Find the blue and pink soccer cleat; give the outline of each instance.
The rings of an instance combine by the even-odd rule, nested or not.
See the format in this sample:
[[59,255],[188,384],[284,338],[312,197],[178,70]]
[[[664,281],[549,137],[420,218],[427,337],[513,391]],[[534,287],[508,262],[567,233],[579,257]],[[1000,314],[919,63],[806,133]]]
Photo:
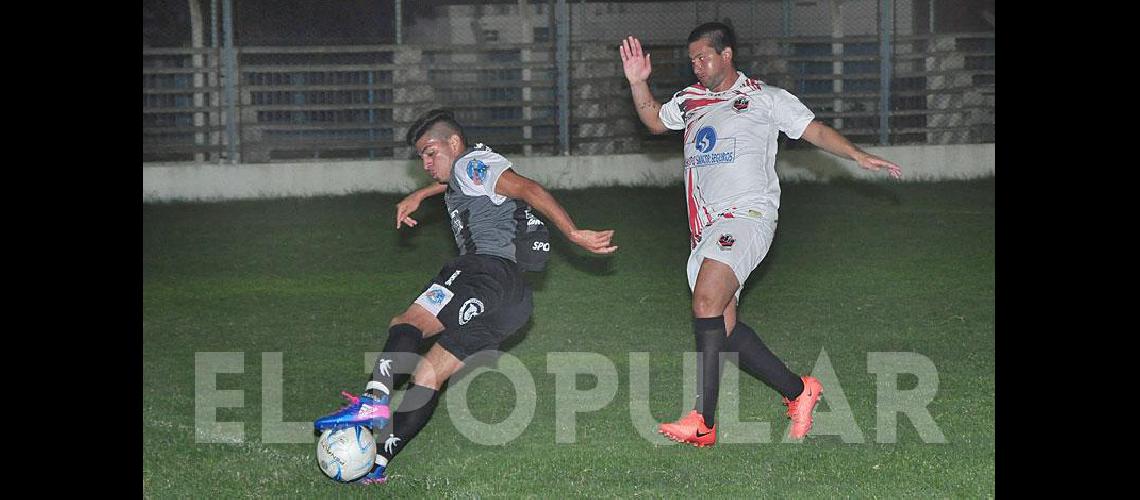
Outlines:
[[[349,404],[332,413],[314,421],[314,426],[316,430],[321,432],[330,429],[358,426],[365,426],[371,429],[379,429],[384,427],[388,422],[391,416],[388,395],[383,395],[377,400],[367,393],[358,396],[342,391],[342,395],[349,399]],[[379,474],[383,475],[383,466]],[[371,477],[371,473],[365,477]]]
[[386,467],[385,465],[375,464],[370,472],[366,475],[352,482],[352,484],[365,485],[380,485],[385,483],[387,479],[385,473]]

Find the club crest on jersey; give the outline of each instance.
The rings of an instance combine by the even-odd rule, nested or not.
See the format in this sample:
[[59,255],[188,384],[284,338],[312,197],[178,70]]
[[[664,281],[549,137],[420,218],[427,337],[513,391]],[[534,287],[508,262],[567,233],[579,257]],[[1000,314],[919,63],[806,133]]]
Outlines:
[[741,113],[747,111],[750,104],[749,100],[747,96],[741,96],[734,100],[732,104],[733,108],[737,113]]
[[735,243],[734,237],[730,234],[726,233],[727,234],[722,234],[719,238],[718,243],[720,250],[725,251],[730,251]]
[[486,180],[488,167],[485,163],[477,159],[471,159],[467,165],[466,170],[468,177],[472,180],[475,185],[482,185],[485,180]]

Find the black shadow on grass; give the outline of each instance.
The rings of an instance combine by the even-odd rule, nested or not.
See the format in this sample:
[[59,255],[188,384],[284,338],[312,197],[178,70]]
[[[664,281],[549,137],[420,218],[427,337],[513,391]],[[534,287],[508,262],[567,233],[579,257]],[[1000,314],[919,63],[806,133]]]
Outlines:
[[563,236],[563,237],[557,240],[558,245],[553,245],[554,251],[560,255],[563,259],[575,269],[590,274],[597,276],[602,276],[611,275],[615,273],[613,262],[614,259],[609,256],[591,254],[584,250],[578,248]]
[[500,344],[499,350],[503,352],[507,352],[515,346],[522,342],[529,333],[533,326],[533,317],[528,319],[526,323],[517,331],[506,339]]
[[886,185],[880,182],[857,179],[848,175],[847,176],[839,177],[830,180],[833,185],[847,189],[867,198],[884,202],[891,205],[898,206],[902,204],[897,192],[891,189]]
[[542,272],[526,272],[522,273],[524,279],[534,292],[540,292],[545,289],[547,280],[549,275],[549,271],[544,271]]
[[[892,205],[902,205],[897,193],[880,183],[857,178],[843,166],[846,161],[834,156],[826,156],[827,163],[800,166],[813,173],[816,177],[832,184],[852,191],[867,198],[884,201]],[[886,179],[890,177],[884,171],[880,170]]]
[[[773,242],[770,246],[768,252],[759,264],[746,279],[744,288],[742,289],[739,303],[744,304],[752,291],[758,289],[763,290],[766,286],[765,277],[773,266],[779,266],[779,258],[782,246],[780,232],[777,228]],[[762,290],[757,300],[764,300],[765,295]],[[749,318],[740,317],[747,322]],[[756,317],[751,320],[756,322]]]
[[[398,237],[396,243],[397,248],[405,249],[417,246],[415,239],[425,232],[432,229],[441,224],[448,225],[449,223],[444,206],[440,200],[440,197],[433,197],[424,201],[412,216],[419,223],[414,227],[402,226],[398,231]],[[388,213],[383,216],[385,224],[392,224],[394,228],[395,220],[395,203],[389,209]]]

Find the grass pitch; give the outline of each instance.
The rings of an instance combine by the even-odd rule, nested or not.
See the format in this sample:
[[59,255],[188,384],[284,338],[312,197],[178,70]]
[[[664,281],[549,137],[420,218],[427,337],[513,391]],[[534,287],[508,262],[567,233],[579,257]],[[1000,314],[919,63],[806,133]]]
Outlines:
[[[717,445],[703,450],[647,438],[656,422],[675,419],[690,407],[683,354],[694,350],[684,266],[689,248],[681,188],[608,188],[554,192],[582,228],[614,228],[620,251],[608,258],[589,257],[556,234],[550,268],[535,279],[535,315],[491,369],[520,362],[536,391],[519,393],[500,370],[464,376],[467,417],[455,412],[446,392],[433,419],[391,466],[388,485],[364,489],[332,483],[315,466],[315,437],[296,431],[340,405],[339,390],[359,392],[367,378],[366,354],[380,349],[389,319],[405,308],[448,258],[456,253],[440,198],[425,203],[418,214],[420,227],[396,231],[392,219],[397,196],[372,194],[327,198],[143,205],[143,492],[147,497],[347,496],[518,497],[522,496],[625,497],[865,497],[994,496],[995,467],[995,181],[987,180],[912,184],[849,182],[785,185],[779,226],[772,251],[747,283],[738,313],[795,372],[823,371],[830,379],[817,412],[817,431],[800,444],[783,443],[787,423],[777,393],[728,364],[720,396]],[[615,376],[562,376],[580,391],[614,391],[600,409],[577,414],[572,432],[558,418],[558,404],[587,404],[557,384],[559,362],[583,369],[611,370]],[[937,391],[924,407],[943,442],[908,414],[879,415],[892,392],[919,389],[937,377]],[[502,428],[517,407],[534,413],[505,445],[479,443],[504,436],[466,437],[471,420]],[[203,426],[209,419],[241,430]],[[926,359],[931,370],[902,362]]]

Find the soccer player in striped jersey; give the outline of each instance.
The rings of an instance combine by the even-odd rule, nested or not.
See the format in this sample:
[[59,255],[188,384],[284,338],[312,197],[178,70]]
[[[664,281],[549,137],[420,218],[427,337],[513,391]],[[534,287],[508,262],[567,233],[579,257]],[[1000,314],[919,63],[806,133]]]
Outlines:
[[901,178],[900,166],[858,148],[832,128],[816,120],[814,114],[793,94],[735,70],[735,36],[730,26],[712,21],[694,28],[688,39],[689,58],[698,81],[678,92],[663,106],[652,97],[647,81],[651,73],[651,60],[635,36],[624,39],[619,50],[638,116],[654,135],[673,130],[684,130],[684,178],[691,248],[687,267],[698,356],[698,393],[694,409],[676,422],[661,424],[658,431],[673,440],[704,447],[716,443],[715,413],[720,376],[719,355],[723,352],[737,352],[742,367],[781,393],[791,423],[788,434],[795,439],[803,438],[812,426],[812,412],[823,389],[816,377],[795,375],[765,345],[752,329],[737,318],[737,302],[744,282],[767,254],[776,230],[781,190],[774,167],[779,132],[793,139],[803,139],[835,155],[855,161],[862,168],[876,171],[885,168],[892,177]]

